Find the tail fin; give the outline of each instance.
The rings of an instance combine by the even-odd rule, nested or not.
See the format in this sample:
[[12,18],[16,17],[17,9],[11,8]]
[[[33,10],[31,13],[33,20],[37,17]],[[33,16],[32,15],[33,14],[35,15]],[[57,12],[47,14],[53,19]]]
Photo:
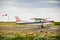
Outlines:
[[16,16],[15,15],[16,21],[16,23],[22,23],[22,20],[18,18],[20,17]]

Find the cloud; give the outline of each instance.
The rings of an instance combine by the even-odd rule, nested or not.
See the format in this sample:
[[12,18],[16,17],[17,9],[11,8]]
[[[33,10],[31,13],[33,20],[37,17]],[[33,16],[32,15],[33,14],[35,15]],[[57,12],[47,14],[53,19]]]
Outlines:
[[9,6],[13,6],[21,8],[39,8],[37,7],[42,8],[49,8],[60,7],[59,5],[58,7],[59,1],[55,1],[45,0],[46,1],[42,0],[44,1],[40,0],[33,0],[33,3],[32,0],[30,0],[30,2],[27,0],[21,0],[23,1],[19,0],[8,0],[10,1],[4,0],[6,1],[2,1],[2,5],[4,6],[8,5],[7,6],[11,5]]
[[[36,2],[37,1],[31,2],[32,1],[28,2],[27,0],[24,2],[23,3],[24,0],[21,2],[20,1],[22,0],[18,1],[17,0],[13,1],[15,0],[11,1],[13,0],[7,1],[6,0],[1,3],[3,6],[2,5],[0,12],[1,14],[6,13],[7,13],[11,16],[9,16],[10,21],[15,21],[15,16],[18,16],[23,19],[28,19],[32,17],[42,17],[46,18],[47,17],[52,17],[50,18],[56,21],[60,21],[60,15],[59,17],[60,13],[60,7],[57,6],[58,2],[57,4],[58,0],[57,2],[55,1],[51,2],[53,1],[41,1],[39,0]],[[7,21],[5,19],[5,18],[3,20]],[[51,8],[50,9],[50,7],[51,7]]]
[[60,1],[53,0],[55,1],[51,0],[47,0],[49,1],[37,1],[37,3],[45,3],[52,4],[50,3],[59,4],[60,2]]
[[[7,6],[3,7],[1,11],[3,15],[3,13],[8,13],[10,16],[9,15],[10,21],[15,21],[15,16],[18,16],[23,19],[27,19],[34,17],[41,17],[46,18],[47,17],[48,18],[49,17],[54,20],[57,21],[59,21],[60,19],[59,20],[60,16],[59,17],[60,13],[60,8],[20,8],[12,6]],[[5,18],[4,19],[6,22]],[[29,18],[27,18],[27,17],[28,17]]]
[[60,1],[48,1],[46,2],[53,3],[60,3]]

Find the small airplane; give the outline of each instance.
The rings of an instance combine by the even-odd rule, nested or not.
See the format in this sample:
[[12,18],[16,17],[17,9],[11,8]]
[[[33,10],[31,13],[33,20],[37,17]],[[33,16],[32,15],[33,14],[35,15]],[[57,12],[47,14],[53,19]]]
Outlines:
[[33,25],[33,24],[39,27],[36,28],[39,28],[41,26],[42,29],[44,24],[45,24],[49,25],[47,24],[52,24],[50,23],[54,21],[50,20],[46,20],[41,18],[33,18],[35,21],[23,20],[22,20],[17,16],[15,16],[16,20],[16,23],[19,24],[29,24]]
[[24,20],[22,20],[17,16],[15,16],[16,20],[16,23],[19,24],[33,24],[44,23],[49,23],[54,21],[49,20],[45,20],[40,18],[32,18],[37,21]]

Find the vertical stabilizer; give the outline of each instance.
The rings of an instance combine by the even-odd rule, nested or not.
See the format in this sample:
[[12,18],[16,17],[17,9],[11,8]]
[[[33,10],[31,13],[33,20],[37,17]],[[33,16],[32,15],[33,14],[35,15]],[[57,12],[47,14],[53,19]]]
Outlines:
[[15,16],[16,20],[16,23],[23,23],[23,21],[17,16]]

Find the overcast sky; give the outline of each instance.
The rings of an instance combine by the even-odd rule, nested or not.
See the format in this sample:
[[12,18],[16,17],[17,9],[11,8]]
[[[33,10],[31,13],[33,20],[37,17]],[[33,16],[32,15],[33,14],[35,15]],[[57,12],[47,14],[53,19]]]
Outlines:
[[9,15],[9,21],[15,21],[15,16],[18,16],[22,19],[28,20],[30,18],[36,18],[34,17],[39,18],[37,17],[42,18],[40,17],[44,18],[48,18],[55,21],[60,21],[60,0],[0,0],[0,16],[0,20],[5,21],[7,21],[8,19],[8,17],[2,17],[1,15],[6,13],[10,14]]

